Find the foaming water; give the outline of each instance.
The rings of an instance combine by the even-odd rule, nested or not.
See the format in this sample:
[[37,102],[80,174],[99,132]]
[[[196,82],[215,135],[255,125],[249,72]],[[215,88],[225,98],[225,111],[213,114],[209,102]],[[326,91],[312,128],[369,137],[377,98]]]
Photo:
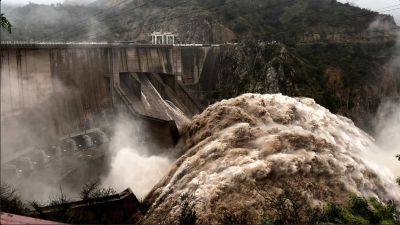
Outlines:
[[145,218],[145,223],[155,223],[167,218],[174,222],[179,214],[179,196],[189,193],[193,194],[192,198],[200,223],[216,223],[224,210],[229,209],[236,211],[247,210],[256,222],[269,207],[265,200],[260,196],[273,196],[289,186],[297,186],[316,208],[328,201],[345,202],[351,193],[368,197],[375,197],[382,201],[392,200],[400,202],[399,190],[392,173],[382,165],[377,164],[365,155],[378,151],[373,138],[358,128],[347,118],[335,115],[308,98],[292,98],[281,95],[263,95],[247,94],[236,98],[219,102],[209,107],[202,113],[194,117],[192,123],[185,129],[181,144],[185,153],[175,164],[174,168],[165,179],[158,184],[148,198],[153,204]]
[[[142,92],[143,99],[145,108],[147,113],[159,118],[164,119],[170,120],[174,120],[179,128],[190,122],[189,118],[178,108],[174,106],[172,102],[167,102],[161,95],[151,82],[146,79],[142,81],[142,85],[146,86],[145,93]],[[151,99],[152,103],[151,105],[148,100],[147,96]]]
[[167,156],[151,155],[152,149],[154,146],[144,141],[144,127],[138,122],[133,121],[122,116],[120,116],[116,123],[109,150],[111,156],[110,171],[106,177],[102,181],[102,186],[113,187],[118,191],[122,191],[127,188],[131,188],[137,197],[143,198],[153,187],[169,170],[172,162]]
[[112,186],[120,191],[128,187],[131,188],[137,197],[143,198],[152,188],[165,174],[168,170],[172,162],[166,158],[158,156],[148,156],[140,154],[137,150],[130,148],[121,148],[114,157],[111,164],[111,172],[103,182],[105,184],[111,184]]

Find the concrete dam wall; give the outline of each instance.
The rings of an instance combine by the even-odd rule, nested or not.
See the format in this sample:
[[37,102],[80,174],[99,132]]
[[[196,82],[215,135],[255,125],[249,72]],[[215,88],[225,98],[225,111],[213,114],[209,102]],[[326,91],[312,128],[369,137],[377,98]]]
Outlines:
[[[147,143],[153,154],[164,154],[179,140],[179,128],[192,116],[200,111],[200,107],[186,91],[181,84],[197,82],[202,72],[204,62],[211,47],[134,46],[94,45],[1,45],[1,148],[2,176],[17,187],[26,186],[34,181],[38,189],[43,182],[48,186],[55,187],[61,184],[71,192],[89,180],[107,173],[108,160],[107,151],[111,142],[116,115],[122,114],[131,118],[132,124],[138,120],[143,134],[142,140]],[[50,183],[41,177],[42,174],[50,174],[52,178]],[[30,195],[24,192],[25,197]]]
[[[203,65],[210,47],[183,47],[161,46],[73,46],[69,45],[41,46],[23,46],[3,45],[1,51],[1,117],[5,126],[11,125],[6,122],[15,119],[19,121],[29,120],[42,125],[46,129],[39,131],[46,136],[53,135],[62,136],[77,131],[99,126],[98,121],[104,122],[115,100],[114,87],[119,85],[119,74],[125,72],[146,72],[176,75],[176,80],[183,84],[197,82],[202,72]],[[30,130],[28,126],[23,129]]]

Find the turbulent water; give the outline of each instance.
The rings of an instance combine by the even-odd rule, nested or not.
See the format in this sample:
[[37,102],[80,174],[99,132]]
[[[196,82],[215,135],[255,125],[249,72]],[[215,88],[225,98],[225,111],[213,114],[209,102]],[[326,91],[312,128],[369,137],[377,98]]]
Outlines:
[[309,204],[317,207],[328,201],[342,202],[347,201],[350,192],[367,197],[376,197],[383,201],[391,199],[398,202],[400,198],[398,189],[391,174],[381,170],[362,155],[376,151],[373,139],[355,126],[351,120],[331,113],[308,98],[292,98],[281,95],[263,95],[247,94],[236,98],[222,101],[210,106],[202,113],[194,117],[191,123],[184,130],[184,135],[180,144],[184,152],[168,175],[156,186],[146,200],[153,203],[143,220],[147,223],[158,223],[164,221],[176,221],[181,211],[181,196],[188,196],[196,211],[199,223],[215,223],[221,221],[221,217],[225,211],[237,212],[245,210],[256,223],[269,207],[263,196],[273,196],[290,187],[296,187],[310,200]]
[[151,154],[157,146],[146,142],[147,137],[144,134],[146,130],[146,127],[138,121],[133,121],[123,115],[119,115],[116,120],[113,129],[114,131],[109,148],[108,154],[110,157],[110,171],[102,180],[102,186],[115,188],[119,192],[127,188],[131,188],[135,195],[140,199],[146,196],[151,189],[169,170],[172,163],[170,159],[164,155],[155,155]]

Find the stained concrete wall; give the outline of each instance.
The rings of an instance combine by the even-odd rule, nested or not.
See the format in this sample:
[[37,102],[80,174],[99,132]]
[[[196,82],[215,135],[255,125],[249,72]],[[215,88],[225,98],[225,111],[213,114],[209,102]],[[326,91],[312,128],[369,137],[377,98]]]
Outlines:
[[176,74],[176,79],[184,83],[193,83],[198,81],[208,52],[211,47],[204,47],[140,46],[128,47],[100,46],[96,47],[88,46],[23,46],[3,45],[1,51],[1,113],[2,121],[7,121],[11,118],[23,118],[28,121],[32,118],[47,130],[44,135],[53,135],[62,136],[78,130],[97,126],[98,121],[102,121],[106,111],[110,109],[113,103],[112,95],[114,84],[118,85],[120,72],[144,72]]
[[[111,48],[110,50],[112,53],[113,71],[117,73],[120,72],[147,72],[156,73],[175,74],[177,80],[185,84],[188,83],[197,83],[202,72],[203,65],[207,55],[211,47],[136,47],[134,48]],[[114,82],[118,82],[117,78]]]

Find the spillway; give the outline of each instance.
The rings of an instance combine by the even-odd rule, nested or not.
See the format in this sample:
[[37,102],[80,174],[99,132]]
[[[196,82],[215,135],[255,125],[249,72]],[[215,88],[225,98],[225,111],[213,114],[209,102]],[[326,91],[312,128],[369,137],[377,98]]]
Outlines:
[[[157,146],[152,154],[161,154],[179,140],[179,129],[192,116],[200,111],[200,106],[190,96],[180,84],[185,80],[198,80],[202,65],[209,47],[140,46],[103,44],[3,44],[0,56],[1,64],[1,133],[2,165],[20,165],[24,171],[31,171],[30,178],[18,175],[17,185],[22,186],[31,179],[41,180],[40,173],[49,173],[53,183],[47,185],[56,187],[58,183],[82,184],[93,178],[101,176],[101,171],[106,171],[108,145],[113,134],[113,122],[119,114],[127,114],[132,121],[138,121],[145,126],[146,141]],[[35,158],[38,152],[44,152],[49,161],[41,166],[29,165],[27,160],[19,160],[26,157],[35,159],[32,163],[42,164],[43,160]],[[16,178],[12,169],[8,169],[10,177]]]

